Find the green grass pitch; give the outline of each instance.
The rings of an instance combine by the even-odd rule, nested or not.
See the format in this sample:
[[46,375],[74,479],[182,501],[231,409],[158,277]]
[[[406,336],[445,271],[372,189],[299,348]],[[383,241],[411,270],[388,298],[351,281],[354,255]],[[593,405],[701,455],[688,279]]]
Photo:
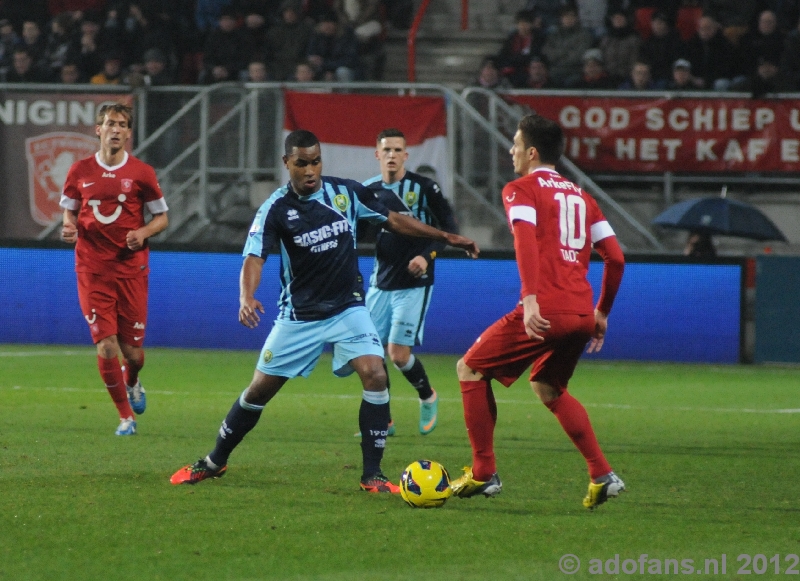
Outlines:
[[[497,498],[450,499],[441,510],[413,510],[398,497],[359,492],[360,450],[356,433],[360,388],[357,378],[335,379],[330,372],[330,358],[325,355],[310,378],[291,380],[267,407],[258,425],[233,454],[226,477],[193,486],[170,486],[170,474],[211,450],[221,420],[252,375],[256,352],[149,349],[142,378],[149,398],[136,438],[115,438],[116,412],[100,382],[92,347],[0,345],[0,580],[417,580],[421,579],[534,580],[657,578],[798,578],[792,555],[800,554],[800,371],[797,367],[688,365],[581,362],[569,390],[586,405],[606,456],[628,485],[628,492],[591,513],[580,506],[588,481],[583,459],[523,380],[507,390],[496,386],[499,414],[495,443],[504,490]],[[392,369],[393,416],[399,433],[388,441],[383,470],[396,481],[405,465],[420,457],[440,461],[455,476],[471,461],[452,356],[421,355],[441,399],[439,427],[426,438],[417,433],[418,406],[413,389]],[[648,568],[671,558],[680,563],[678,572],[648,575]],[[571,567],[567,553],[580,558],[580,569],[570,576],[559,569]],[[714,572],[712,558],[719,562],[726,554],[726,573]]]

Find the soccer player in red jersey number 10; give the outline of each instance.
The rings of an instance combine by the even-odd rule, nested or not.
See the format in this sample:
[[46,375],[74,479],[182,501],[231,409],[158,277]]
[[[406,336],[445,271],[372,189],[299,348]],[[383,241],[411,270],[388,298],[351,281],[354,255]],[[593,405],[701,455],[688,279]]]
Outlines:
[[[584,507],[592,509],[624,490],[624,483],[612,470],[601,450],[585,409],[567,390],[567,384],[587,343],[589,353],[601,350],[607,328],[608,316],[621,281],[624,268],[624,256],[612,229],[593,198],[554,170],[564,148],[564,136],[559,124],[537,115],[528,115],[519,122],[510,153],[518,178],[505,186],[502,194],[509,225],[513,233],[516,258],[522,286],[519,304],[514,310],[486,329],[457,364],[466,424],[472,449],[473,463],[451,486],[456,496],[467,497],[479,494],[494,496],[501,491],[502,485],[496,470],[493,437],[497,408],[491,384],[492,378],[508,387],[531,366],[529,379],[534,392],[554,415],[587,462],[590,479],[588,494],[583,501]],[[603,282],[598,302],[594,306],[592,289],[587,279],[590,254],[594,248],[604,260]]]
[[[135,415],[144,413],[146,406],[145,392],[139,380],[139,373],[144,364],[143,343],[146,331],[149,251],[147,239],[168,227],[167,207],[153,168],[128,153],[125,148],[132,134],[132,109],[121,102],[102,106],[97,113],[95,131],[100,140],[100,149],[95,155],[74,163],[68,172],[60,201],[63,211],[62,241],[75,244],[75,259],[80,306],[97,349],[97,360],[100,373],[121,418],[115,435],[134,435],[136,431]],[[153,217],[148,223],[145,219],[145,207]],[[121,352],[124,365],[118,360]]]

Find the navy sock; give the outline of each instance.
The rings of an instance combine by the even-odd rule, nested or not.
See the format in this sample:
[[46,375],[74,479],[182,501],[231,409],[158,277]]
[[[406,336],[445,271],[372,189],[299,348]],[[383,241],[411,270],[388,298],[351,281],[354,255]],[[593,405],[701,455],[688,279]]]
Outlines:
[[381,471],[381,462],[386,442],[389,419],[389,401],[388,390],[373,392],[364,391],[359,414],[359,425],[362,436],[361,446],[362,450],[363,466],[362,479],[367,478]]
[[235,402],[221,425],[214,450],[209,455],[209,459],[219,467],[226,465],[230,454],[246,435],[250,431],[255,427],[259,420],[264,407],[244,402],[244,392]]
[[412,354],[408,363],[402,368],[397,368],[402,372],[404,376],[418,392],[419,398],[423,400],[429,398],[433,395],[433,391],[430,385],[429,380],[421,361]]

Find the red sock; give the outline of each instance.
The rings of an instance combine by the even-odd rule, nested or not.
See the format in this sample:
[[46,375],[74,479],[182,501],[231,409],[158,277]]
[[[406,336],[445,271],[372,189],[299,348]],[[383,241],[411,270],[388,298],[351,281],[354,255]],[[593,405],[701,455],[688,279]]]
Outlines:
[[140,370],[144,367],[144,353],[142,350],[141,357],[138,361],[134,360],[126,360],[125,368],[123,373],[125,382],[125,385],[133,387],[137,383]]
[[565,391],[557,399],[545,404],[556,417],[564,430],[584,457],[588,465],[590,477],[594,479],[605,475],[612,471],[601,450],[590,422],[587,412],[580,402]]
[[125,419],[135,417],[129,403],[119,360],[115,357],[107,359],[97,356],[99,371],[108,391],[118,410],[121,419]]
[[497,417],[497,408],[490,381],[486,379],[475,381],[460,381],[465,421],[473,453],[473,476],[477,481],[488,481],[496,471],[495,456],[493,449],[493,433]]

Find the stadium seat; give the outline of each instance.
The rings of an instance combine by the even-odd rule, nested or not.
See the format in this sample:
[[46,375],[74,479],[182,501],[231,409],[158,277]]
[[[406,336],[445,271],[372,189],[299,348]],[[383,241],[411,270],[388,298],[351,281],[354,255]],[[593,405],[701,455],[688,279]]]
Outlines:
[[702,15],[702,9],[699,7],[681,7],[678,11],[676,21],[676,28],[682,40],[686,41],[692,37],[695,33],[697,28],[697,23]]
[[203,52],[188,52],[183,55],[183,57],[179,67],[179,77],[178,82],[182,84],[196,84],[198,81],[200,73],[203,69]]
[[635,14],[635,29],[642,39],[648,39],[651,34],[651,15],[657,10],[653,7],[644,7],[636,9]]

